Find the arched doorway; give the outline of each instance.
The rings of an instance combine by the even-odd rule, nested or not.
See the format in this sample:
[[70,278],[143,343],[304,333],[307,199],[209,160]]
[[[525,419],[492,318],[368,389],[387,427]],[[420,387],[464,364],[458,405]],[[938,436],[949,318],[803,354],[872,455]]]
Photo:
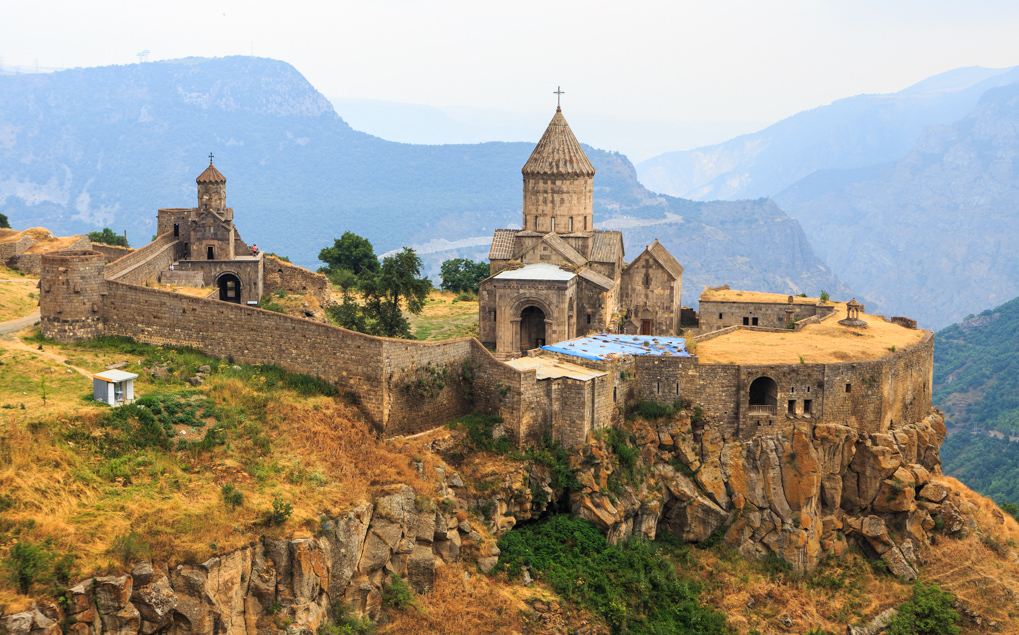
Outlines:
[[237,303],[241,303],[241,291],[239,278],[235,275],[230,273],[225,273],[220,275],[216,282],[219,289],[219,299],[222,301]]
[[776,382],[771,377],[763,376],[754,380],[749,387],[749,414],[775,414],[777,407],[778,388]]
[[520,316],[520,339],[521,351],[525,351],[543,346],[546,340],[545,325],[545,314],[540,308],[533,306],[528,306],[523,309]]

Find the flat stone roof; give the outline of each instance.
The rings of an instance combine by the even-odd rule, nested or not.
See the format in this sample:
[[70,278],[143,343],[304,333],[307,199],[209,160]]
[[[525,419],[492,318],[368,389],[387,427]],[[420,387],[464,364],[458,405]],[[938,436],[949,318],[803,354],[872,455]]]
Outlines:
[[507,364],[519,370],[536,370],[536,379],[540,380],[553,378],[568,378],[586,381],[605,375],[606,373],[589,369],[584,367],[552,358],[537,356],[539,357],[524,357],[508,361]]
[[673,337],[600,333],[600,334],[577,338],[541,347],[544,350],[570,355],[579,358],[604,361],[616,356],[648,355],[665,356],[690,356],[686,349],[686,339],[679,337]]
[[[788,304],[789,295],[785,294],[732,290],[709,290],[703,292],[700,297],[700,301],[761,303],[776,304]],[[793,304],[804,305],[816,305],[820,303],[820,298],[812,298],[793,296]]]
[[860,314],[860,318],[868,324],[866,328],[847,327],[837,322],[846,316],[845,304],[837,302],[835,315],[819,323],[805,326],[801,331],[765,332],[739,328],[726,334],[696,343],[696,353],[701,364],[775,364],[832,363],[876,360],[892,353],[892,348],[899,351],[920,341],[930,331],[919,329],[910,329],[887,321],[879,316]]
[[498,279],[568,281],[578,274],[566,271],[555,265],[543,263],[527,264],[519,269],[501,271],[494,277]]

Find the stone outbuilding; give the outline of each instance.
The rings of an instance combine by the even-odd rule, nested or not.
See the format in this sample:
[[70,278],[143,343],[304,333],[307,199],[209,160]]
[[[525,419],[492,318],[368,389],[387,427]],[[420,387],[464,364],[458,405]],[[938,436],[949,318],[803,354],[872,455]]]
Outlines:
[[497,358],[511,359],[530,349],[595,332],[631,332],[666,336],[678,333],[683,266],[656,240],[629,265],[625,262],[622,232],[595,229],[593,214],[594,169],[559,108],[522,170],[523,180],[523,230],[496,229],[489,253],[491,276],[479,286],[479,336],[484,345],[495,348]]
[[158,210],[158,235],[172,233],[173,239],[180,243],[180,257],[173,264],[173,269],[161,272],[160,282],[190,286],[210,286],[219,288],[219,300],[237,303],[257,302],[263,293],[263,253],[255,253],[241,238],[235,226],[233,209],[226,206],[226,178],[213,164],[210,157],[210,164],[197,178],[198,206],[194,208],[166,208]]

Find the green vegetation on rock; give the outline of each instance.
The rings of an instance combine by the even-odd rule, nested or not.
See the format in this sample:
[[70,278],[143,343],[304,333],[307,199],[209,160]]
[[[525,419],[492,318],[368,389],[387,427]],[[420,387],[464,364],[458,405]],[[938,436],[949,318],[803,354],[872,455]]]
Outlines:
[[647,634],[665,633],[706,635],[728,633],[724,614],[699,603],[697,584],[680,576],[678,568],[688,563],[688,549],[669,539],[648,542],[634,538],[619,545],[611,545],[596,527],[587,521],[565,515],[556,515],[540,522],[510,531],[498,542],[501,553],[497,570],[505,571],[512,578],[520,577],[526,566],[529,574],[545,582],[565,600],[574,602],[593,611],[605,620],[614,633]]

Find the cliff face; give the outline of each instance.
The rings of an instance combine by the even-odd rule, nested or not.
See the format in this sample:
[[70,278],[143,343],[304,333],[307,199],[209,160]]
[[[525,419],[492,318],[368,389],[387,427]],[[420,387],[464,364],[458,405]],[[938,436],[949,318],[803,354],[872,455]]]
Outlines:
[[821,257],[851,286],[867,296],[872,308],[896,315],[905,315],[919,319],[924,327],[941,328],[969,314],[1003,303],[1019,294],[1019,262],[1015,248],[1019,234],[1019,216],[1014,212],[1019,195],[1019,165],[1014,160],[1019,144],[1019,83],[988,91],[970,115],[954,124],[928,128],[905,159],[862,171],[825,171],[809,176],[775,197],[789,214],[799,219]]
[[[146,635],[158,632],[185,635],[263,635],[282,633],[314,633],[322,624],[334,621],[333,605],[342,601],[353,616],[385,621],[381,591],[392,572],[401,576],[420,594],[434,586],[436,567],[461,560],[461,549],[469,549],[472,556],[490,554],[494,549],[457,509],[438,510],[405,485],[377,499],[374,504],[364,503],[339,518],[324,520],[315,537],[286,539],[264,536],[259,543],[197,564],[136,563],[127,574],[89,578],[67,590],[65,602],[41,602],[33,610],[0,618],[0,627],[9,635]],[[455,473],[447,480],[442,469],[435,476],[443,493],[455,499],[463,481]]]
[[[939,516],[953,532],[963,530],[960,511],[947,500],[947,489],[930,481],[941,472],[938,450],[946,435],[942,414],[934,410],[921,421],[903,422],[884,432],[868,434],[844,425],[816,425],[807,420],[783,422],[768,434],[745,440],[724,437],[698,414],[683,412],[674,420],[661,425],[638,422],[629,430],[604,434],[575,457],[573,464],[582,487],[569,498],[573,513],[600,526],[614,542],[639,534],[651,539],[663,531],[689,542],[701,543],[717,535],[747,558],[760,559],[773,554],[799,571],[812,570],[824,556],[841,557],[853,543],[872,556],[884,559],[893,573],[908,580],[916,579],[919,552],[926,547]],[[531,517],[532,498],[524,488],[510,486],[495,495],[495,527],[511,526],[518,519]]]

